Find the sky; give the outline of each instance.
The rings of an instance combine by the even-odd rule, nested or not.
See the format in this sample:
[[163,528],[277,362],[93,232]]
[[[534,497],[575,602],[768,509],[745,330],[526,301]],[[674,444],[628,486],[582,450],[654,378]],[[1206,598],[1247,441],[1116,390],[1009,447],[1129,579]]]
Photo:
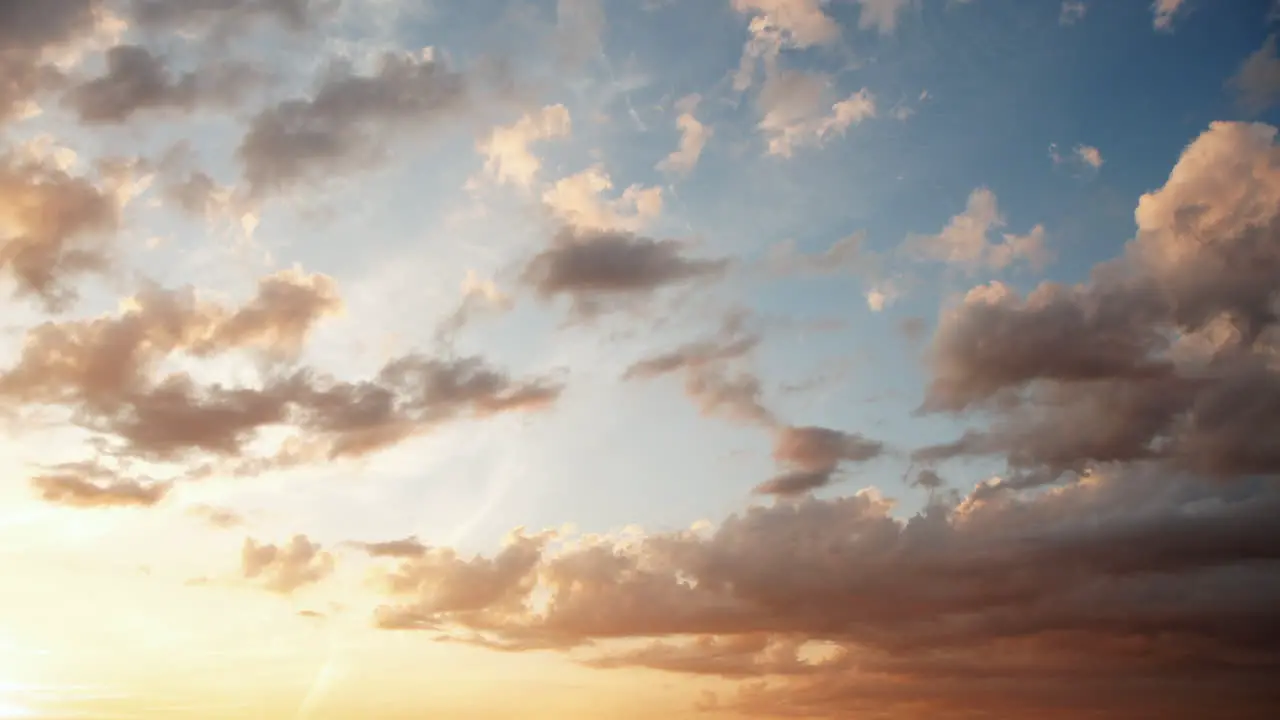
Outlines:
[[1280,712],[1280,275],[1280,4],[1254,0],[0,0],[0,693],[0,718],[88,718],[831,719],[1262,720]]

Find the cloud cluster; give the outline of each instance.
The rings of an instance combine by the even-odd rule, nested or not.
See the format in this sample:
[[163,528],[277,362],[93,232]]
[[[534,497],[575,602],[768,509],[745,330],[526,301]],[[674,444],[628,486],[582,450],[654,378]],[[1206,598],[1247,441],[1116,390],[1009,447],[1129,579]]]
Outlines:
[[[905,522],[892,518],[890,503],[873,493],[754,508],[709,530],[653,534],[632,538],[588,538],[552,545],[522,537],[492,559],[459,560],[448,555],[387,570],[394,596],[411,594],[412,602],[385,606],[377,616],[383,627],[427,629],[505,649],[579,648],[578,658],[595,667],[633,667],[757,680],[729,704],[765,716],[845,717],[849,712],[927,712],[931,717],[1015,716],[1057,707],[1098,718],[1196,717],[1262,718],[1277,698],[1266,678],[1280,662],[1273,626],[1279,599],[1280,537],[1273,521],[1280,499],[1273,482],[1248,480],[1226,496],[1210,483],[1150,468],[1101,473],[1082,483],[1037,497],[967,502],[950,510],[936,505]],[[1233,699],[1230,708],[1215,705],[1222,692]]]
[[[187,463],[202,459],[218,462],[225,472],[254,473],[267,467],[370,454],[450,420],[545,407],[557,398],[561,385],[546,378],[512,379],[477,357],[434,358],[412,353],[389,361],[372,379],[354,382],[338,380],[291,362],[317,323],[342,308],[332,280],[324,276],[285,271],[261,279],[254,298],[234,310],[202,299],[193,291],[151,287],[131,300],[120,313],[91,319],[47,322],[29,330],[17,364],[0,372],[0,403],[15,408],[62,408],[71,422],[94,434],[108,454],[156,462]],[[180,355],[200,360],[255,348],[277,362],[258,384],[237,387],[202,382],[187,372],[163,371],[166,362]],[[294,434],[271,455],[257,456],[249,450],[264,428],[290,428]],[[60,497],[71,491],[68,482],[58,481]],[[36,482],[47,496],[51,481]]]
[[1280,472],[1280,456],[1271,440],[1280,429],[1280,375],[1274,362],[1280,349],[1276,290],[1280,285],[1280,150],[1275,143],[1276,129],[1262,124],[1216,123],[1187,147],[1163,187],[1142,197],[1135,214],[1139,232],[1122,257],[1096,267],[1088,283],[1070,287],[1046,282],[1024,297],[999,282],[977,288],[943,317],[931,350],[932,379],[923,409],[954,412],[980,406],[994,413],[992,425],[945,447],[925,449],[927,458],[1000,452],[1017,468],[1047,470],[1046,479],[1097,462],[1159,460],[1174,468],[1220,477]]
[[285,594],[319,582],[332,574],[335,564],[334,557],[304,535],[296,535],[289,542],[278,545],[267,543],[259,543],[251,538],[246,538],[242,548],[242,573],[244,578],[260,584],[269,591]]

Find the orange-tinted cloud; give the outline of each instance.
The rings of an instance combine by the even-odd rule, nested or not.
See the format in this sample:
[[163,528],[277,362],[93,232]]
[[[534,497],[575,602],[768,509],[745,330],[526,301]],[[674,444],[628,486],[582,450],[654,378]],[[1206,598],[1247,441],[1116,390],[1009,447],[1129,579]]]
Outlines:
[[260,544],[251,538],[246,538],[242,550],[242,573],[245,579],[257,582],[270,591],[285,594],[291,593],[300,588],[320,582],[332,574],[335,564],[333,556],[311,541],[304,535],[296,535],[289,542],[279,545],[267,543]]
[[62,310],[79,296],[70,283],[81,275],[103,271],[108,264],[109,243],[120,221],[116,199],[89,179],[72,175],[49,158],[9,152],[0,156],[0,273],[13,279],[19,296],[34,296],[50,311]]

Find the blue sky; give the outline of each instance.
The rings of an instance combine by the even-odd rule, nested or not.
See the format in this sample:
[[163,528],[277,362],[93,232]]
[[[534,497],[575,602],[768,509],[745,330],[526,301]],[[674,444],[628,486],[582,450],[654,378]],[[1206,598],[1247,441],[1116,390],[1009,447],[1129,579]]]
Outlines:
[[[938,522],[980,551],[999,528],[1024,533],[1058,522],[1069,536],[1106,500],[1136,517],[1272,496],[1250,483],[1240,497],[1197,482],[1280,473],[1258,445],[1232,445],[1211,421],[1236,415],[1266,429],[1273,295],[1275,128],[1280,122],[1279,6],[1271,0],[303,0],[229,0],[200,7],[163,0],[0,0],[0,56],[23,80],[0,88],[0,290],[9,304],[0,346],[0,415],[14,430],[1,444],[0,536],[40,577],[21,612],[0,615],[0,638],[77,656],[73,632],[26,633],[24,624],[93,558],[127,617],[151,623],[130,596],[270,589],[293,615],[321,607],[336,630],[280,629],[279,644],[311,637],[332,669],[337,645],[356,644],[400,669],[350,695],[406,684],[412,658],[448,671],[450,651],[385,639],[368,627],[371,608],[392,602],[369,585],[396,581],[372,543],[416,537],[398,569],[430,586],[516,589],[471,613],[438,610],[445,601],[423,588],[413,608],[437,607],[431,628],[456,633],[465,668],[484,668],[478,644],[567,643],[558,650],[699,637],[691,651],[759,639],[753,669],[824,643],[851,658],[889,648],[802,624],[644,631],[550,618],[532,610],[558,587],[590,587],[591,549],[608,546],[618,562],[645,547],[631,579],[711,554],[665,579],[683,589],[733,585],[732,604],[770,569],[757,544],[811,516],[783,542],[847,540],[845,512],[874,514],[912,543]],[[1165,393],[1189,405],[1141,414],[1150,371],[1168,361],[1184,382]],[[771,688],[813,671],[812,699],[852,677],[815,661],[802,673],[758,671]],[[680,676],[679,698],[729,697],[731,671]],[[527,539],[544,554],[508,587],[493,579]],[[227,594],[235,614],[248,638],[276,606]],[[670,671],[657,651],[610,656],[630,669]],[[572,687],[582,667],[559,659],[541,669]],[[661,606],[647,587],[601,606]],[[1190,236],[1210,247],[1250,247],[1245,259],[1183,247]],[[845,717],[868,708],[827,700],[814,717]],[[1118,449],[1143,432],[1152,416],[1167,421],[1128,456]],[[706,570],[722,562],[744,573],[732,583]],[[493,372],[466,384],[466,356]],[[996,501],[995,477],[1025,482]],[[405,717],[445,710],[406,699]],[[159,613],[160,637],[188,620]],[[1258,409],[1230,392],[1255,383]],[[1232,345],[1255,321],[1258,347]],[[1194,383],[1209,375],[1223,383],[1219,396]],[[9,667],[0,656],[0,718]],[[814,600],[836,622],[857,622]],[[80,266],[74,247],[101,261]]]

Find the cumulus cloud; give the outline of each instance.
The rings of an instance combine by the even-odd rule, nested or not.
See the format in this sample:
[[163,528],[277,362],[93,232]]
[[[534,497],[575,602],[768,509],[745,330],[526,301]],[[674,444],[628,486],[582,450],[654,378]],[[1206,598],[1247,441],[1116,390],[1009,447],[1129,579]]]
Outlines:
[[278,545],[267,543],[259,543],[251,538],[245,538],[241,555],[241,569],[243,577],[260,585],[271,592],[289,594],[301,588],[318,583],[332,574],[335,567],[334,557],[304,535],[295,535],[289,542]]
[[1236,74],[1227,83],[1235,91],[1240,105],[1250,112],[1259,113],[1270,107],[1280,100],[1280,59],[1277,55],[1277,38],[1274,34],[1268,36],[1263,45],[1243,62]]
[[992,426],[934,451],[935,456],[1005,452],[1014,467],[1077,470],[1089,463],[1158,460],[1174,468],[1219,477],[1280,471],[1280,458],[1267,439],[1280,429],[1273,399],[1280,386],[1273,359],[1279,344],[1275,288],[1280,286],[1280,153],[1275,144],[1276,129],[1267,125],[1218,122],[1187,147],[1162,188],[1142,196],[1135,214],[1139,232],[1121,257],[1097,267],[1087,283],[1071,287],[1046,282],[1025,297],[998,283],[976,289],[942,319],[931,352],[932,377],[924,409],[954,411],[977,405],[997,410]]
[[594,230],[617,230],[638,231],[661,215],[663,204],[663,193],[660,187],[648,187],[638,184],[629,185],[615,198],[604,198],[603,194],[614,188],[613,181],[602,165],[597,164],[572,175],[559,179],[543,193],[542,200],[551,213],[566,224]]
[[1045,243],[1046,235],[1043,226],[1036,226],[1026,235],[1003,234],[1001,240],[994,242],[990,238],[993,230],[1004,226],[1006,222],[999,209],[996,195],[988,188],[978,188],[970,193],[964,212],[952,217],[946,226],[936,235],[911,237],[908,242],[908,251],[923,259],[951,264],[971,271],[981,268],[1002,270],[1024,260],[1033,270],[1041,270],[1051,257]]
[[431,562],[426,584],[404,570],[387,573],[391,587],[431,588],[408,603],[388,605],[377,616],[383,628],[423,628],[503,649],[578,648],[576,657],[593,667],[643,667],[688,675],[710,675],[749,681],[725,708],[762,714],[844,717],[857,712],[925,712],[934,717],[1017,716],[1060,708],[1101,718],[1195,717],[1222,712],[1221,692],[1231,693],[1230,718],[1264,718],[1277,699],[1265,677],[1280,659],[1268,628],[1280,591],[1273,579],[1280,556],[1280,537],[1270,519],[1280,506],[1274,485],[1263,480],[1244,481],[1227,494],[1195,478],[1132,468],[1039,496],[935,505],[905,521],[892,517],[892,503],[871,492],[752,508],[711,528],[619,538],[588,538],[546,546],[524,539],[490,560]]
[[[152,288],[132,300],[116,315],[41,325],[29,331],[17,364],[0,373],[0,400],[9,405],[61,407],[71,411],[72,421],[103,439],[115,453],[156,461],[176,462],[199,456],[220,459],[249,474],[272,464],[290,464],[369,454],[426,431],[447,420],[546,407],[559,395],[560,385],[546,378],[514,380],[476,357],[431,358],[413,353],[388,361],[373,378],[356,382],[340,381],[305,367],[284,366],[265,375],[258,384],[237,387],[202,383],[186,372],[160,373],[161,364],[180,353],[195,358],[216,357],[235,350],[256,349],[286,361],[296,354],[315,325],[341,307],[329,278],[287,271],[263,278],[253,299],[234,310],[201,299],[192,292]],[[271,458],[252,455],[246,450],[264,428],[276,426],[297,431]]]
[[876,116],[877,111],[874,96],[865,88],[837,101],[831,101],[831,80],[825,76],[792,70],[780,70],[769,75],[757,99],[761,119],[758,126],[765,139],[769,154],[789,158],[797,148],[820,146],[833,136],[841,136],[851,127]]
[[701,98],[695,94],[683,98],[677,102],[677,108],[680,112],[676,124],[680,132],[679,147],[656,165],[656,170],[679,175],[686,175],[694,169],[708,140],[714,135],[713,130],[698,120],[694,114]]
[[57,156],[19,150],[0,155],[0,272],[14,280],[16,295],[36,297],[50,311],[63,310],[79,296],[70,282],[81,276],[106,270],[109,258],[109,243],[119,224],[119,205],[116,197],[92,179],[72,174],[70,167]]
[[713,279],[724,273],[728,266],[728,260],[691,258],[685,255],[686,244],[670,239],[659,240],[623,231],[608,231],[569,226],[560,230],[550,247],[532,258],[524,269],[523,281],[545,300],[567,295],[577,311],[586,315],[594,314],[613,302],[641,299],[661,289]]
[[74,86],[64,97],[64,101],[84,122],[94,124],[117,124],[125,122],[138,113],[163,111],[190,112],[201,104],[226,105],[234,103],[246,87],[256,79],[255,73],[246,66],[229,63],[214,65],[175,76],[166,65],[165,59],[140,46],[120,45],[107,50],[105,74]]
[[460,111],[469,101],[468,81],[462,74],[445,66],[430,48],[417,55],[385,53],[372,74],[359,74],[348,64],[332,63],[323,74],[311,97],[287,99],[254,116],[237,152],[247,181],[258,192],[287,189],[300,182],[323,180],[327,174],[357,168],[380,160],[387,141],[409,133],[421,133]]
[[561,104],[544,107],[537,112],[525,115],[512,125],[495,128],[488,138],[478,143],[478,149],[485,158],[485,173],[496,181],[530,188],[541,169],[541,160],[532,153],[529,146],[535,142],[568,136],[572,129],[570,112]]

